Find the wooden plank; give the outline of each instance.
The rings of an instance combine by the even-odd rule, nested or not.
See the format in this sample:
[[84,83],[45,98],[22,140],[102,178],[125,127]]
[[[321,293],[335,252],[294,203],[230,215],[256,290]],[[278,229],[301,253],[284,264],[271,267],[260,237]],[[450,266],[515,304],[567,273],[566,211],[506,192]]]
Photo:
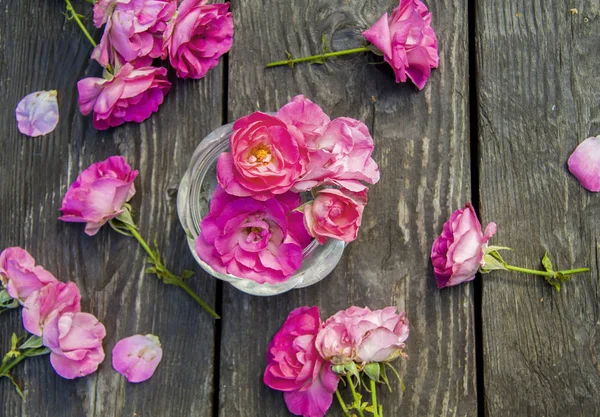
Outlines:
[[597,64],[600,53],[600,6],[596,0],[546,2],[541,0],[526,2],[511,0],[502,2],[477,2],[478,77],[480,168],[482,217],[485,222],[495,221],[500,229],[491,243],[511,246],[516,250],[505,255],[514,264],[538,268],[544,251],[548,249],[555,264],[564,269],[574,266],[589,266],[593,272],[577,276],[557,293],[539,278],[498,272],[483,279],[483,319],[485,407],[487,416],[584,416],[598,415],[600,392],[599,286],[598,277],[598,234],[597,221],[600,211],[598,195],[586,192],[568,172],[566,162],[576,145],[586,137],[600,134],[600,112],[598,108],[600,93],[600,75]]
[[[41,264],[63,281],[72,280],[82,289],[82,309],[97,315],[108,329],[104,345],[107,357],[98,372],[86,378],[69,381],[55,375],[47,357],[28,360],[15,371],[15,376],[24,389],[26,401],[21,401],[7,379],[0,380],[0,414],[8,416],[158,416],[211,415],[213,398],[214,321],[180,289],[163,285],[155,277],[144,274],[145,256],[134,240],[117,234],[105,227],[93,238],[85,236],[81,225],[60,223],[56,219],[63,194],[80,170],[113,154],[122,154],[141,173],[136,182],[137,193],[132,201],[142,234],[150,239],[156,237],[168,267],[177,272],[189,268],[200,271],[189,252],[176,212],[176,194],[179,181],[187,167],[191,154],[202,137],[222,123],[222,68],[215,69],[202,81],[176,81],[159,112],[141,125],[131,124],[103,132],[93,130],[90,118],[81,116],[77,106],[76,81],[85,76],[99,74],[99,67],[89,61],[90,47],[74,23],[65,20],[62,2],[37,2],[35,6],[22,1],[0,0],[0,56],[1,62],[0,83],[3,95],[0,125],[0,248],[17,245],[27,248]],[[130,384],[112,369],[110,352],[117,340],[138,333],[156,333],[163,342],[164,358],[152,380],[138,385]],[[34,90],[58,88],[61,120],[55,132],[43,138],[32,139],[19,135],[13,113],[19,99]],[[0,349],[3,353],[9,346],[9,336],[14,331],[23,334],[19,312],[0,315]],[[200,273],[188,283],[205,300],[214,305],[216,283]],[[87,11],[87,26],[91,27],[91,6],[84,2],[75,2],[78,9]]]
[[[229,119],[233,120],[257,110],[274,111],[297,94],[303,94],[320,105],[333,117],[344,115],[366,121],[376,141],[375,158],[380,165],[383,180],[372,188],[359,239],[347,247],[344,257],[332,275],[315,286],[273,297],[261,298],[246,295],[224,284],[219,411],[222,417],[258,415],[262,417],[286,415],[282,395],[266,387],[262,382],[268,342],[281,325],[290,310],[301,305],[319,305],[324,318],[351,305],[379,308],[392,304],[407,312],[412,325],[407,349],[409,360],[401,363],[401,373],[408,389],[402,394],[397,385],[394,393],[382,395],[386,415],[447,415],[476,416],[473,304],[472,285],[440,291],[435,286],[429,259],[431,245],[447,216],[469,198],[469,147],[467,25],[467,0],[451,0],[429,2],[440,41],[441,63],[424,92],[418,92],[412,85],[398,85],[377,66],[368,65],[366,56],[335,59],[322,66],[301,65],[265,70],[264,63],[284,58],[286,49],[296,57],[321,52],[321,34],[333,40],[332,51],[361,45],[360,29],[365,29],[396,3],[372,0],[322,1],[311,0],[269,1],[246,0],[233,2],[236,32],[230,59],[229,88]],[[341,415],[336,404],[330,415]]]

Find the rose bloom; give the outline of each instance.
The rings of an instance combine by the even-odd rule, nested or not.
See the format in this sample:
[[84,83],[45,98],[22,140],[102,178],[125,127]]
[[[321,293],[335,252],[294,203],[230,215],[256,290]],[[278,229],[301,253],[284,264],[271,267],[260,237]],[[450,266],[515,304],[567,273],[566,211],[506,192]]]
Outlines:
[[363,36],[383,53],[385,61],[392,67],[396,77],[396,82],[405,82],[409,77],[419,90],[423,89],[430,76],[432,68],[437,68],[439,64],[437,37],[431,25],[431,14],[425,5],[419,0],[400,0],[399,6],[393,10],[392,14],[389,18],[386,12],[373,26],[363,33]]
[[35,265],[35,260],[28,252],[21,248],[17,247],[10,247],[0,253],[0,281],[5,288],[9,296],[18,300],[22,305],[30,295],[39,290],[46,285],[57,281],[53,275],[42,267]]
[[374,143],[367,127],[364,123],[354,119],[345,117],[340,117],[332,121],[319,130],[320,134],[308,138],[306,144],[309,151],[309,162],[306,167],[306,172],[294,185],[294,191],[305,191],[324,183],[333,183],[353,191],[360,191],[367,188],[359,181],[364,181],[371,184],[377,183],[381,177],[378,166],[371,156],[374,148]]
[[269,345],[267,353],[267,367],[264,374],[264,383],[274,389],[284,392],[284,397],[287,407],[293,414],[308,417],[323,417],[331,405],[334,392],[337,388],[339,377],[331,371],[329,364],[320,356],[315,346],[315,338],[322,326],[318,307],[301,307],[292,311]]
[[162,358],[163,353],[159,338],[151,334],[146,335],[136,335],[122,339],[114,347],[112,353],[112,363],[115,370],[126,377],[129,382],[136,383],[142,382],[150,378],[154,373],[158,365]]
[[301,145],[302,137],[294,136],[294,132],[289,130],[287,125],[278,118],[261,112],[256,112],[238,120],[234,123],[233,132],[230,137],[230,152],[223,152],[219,157],[217,165],[217,180],[227,193],[243,197],[250,197],[263,201],[290,190],[294,183],[304,172],[304,167],[306,163],[306,154]]
[[483,235],[481,225],[471,204],[467,203],[464,208],[455,211],[444,224],[442,233],[435,241],[432,248],[431,257],[438,288],[442,288],[457,285],[461,283],[473,280],[480,267],[484,265],[483,256],[488,241],[496,232],[496,223],[489,223]]
[[207,4],[207,0],[183,0],[180,4],[175,18],[170,21],[164,35],[163,59],[168,58],[178,77],[198,79],[204,77],[208,71],[217,65],[220,57],[229,51],[232,45],[233,29],[233,20],[229,8],[229,3]]
[[84,78],[77,83],[80,110],[83,115],[93,114],[92,118],[93,126],[99,130],[103,130],[120,125],[126,122],[141,122],[158,110],[170,88],[171,84],[167,79],[167,68],[146,67],[136,68],[131,64],[127,62],[110,80],[92,77]]
[[275,116],[288,125],[288,128],[293,127],[299,130],[303,136],[305,143],[312,143],[321,135],[325,128],[329,124],[330,119],[318,105],[305,98],[302,94],[294,97],[291,101],[279,109]]
[[355,240],[362,221],[362,216],[367,200],[367,190],[355,193],[342,189],[327,188],[319,191],[315,199],[303,207],[304,217],[304,223],[307,230],[320,244],[324,244],[328,238],[331,238],[348,242]]
[[335,365],[343,365],[354,361],[361,365],[371,362],[385,362],[390,361],[403,354],[404,346],[409,334],[409,324],[404,312],[397,315],[395,307],[388,307],[382,310],[371,311],[368,307],[362,308],[353,306],[345,310],[340,311],[328,319],[318,334],[315,343],[317,349],[323,358]]
[[105,328],[93,315],[86,313],[65,313],[61,315],[55,312],[49,317],[43,332],[42,337],[43,344],[51,350],[50,359],[52,366],[61,377],[71,379],[88,375],[96,371],[99,365],[104,359],[104,352],[102,346],[102,341],[106,334]]
[[163,33],[167,27],[167,23],[174,15],[177,5],[177,0],[100,0],[94,4],[94,24],[98,28],[107,23],[101,40],[92,53],[92,57],[105,67],[109,64],[116,66],[142,59],[150,66],[152,59],[161,56],[163,47]]
[[260,284],[265,283],[275,284],[286,281],[302,264],[302,247],[288,232],[288,226],[285,207],[275,197],[263,202],[250,198],[241,198],[230,195],[218,186],[211,199],[210,212],[201,222],[201,232],[196,241],[196,251],[199,257],[216,271],[252,280]]
[[124,204],[130,200],[135,193],[134,180],[138,174],[137,170],[132,171],[130,167],[122,156],[112,156],[104,161],[93,164],[81,173],[64,196],[61,208],[62,216],[58,219],[67,222],[86,222],[85,233],[91,236],[95,235],[103,224],[124,212]]
[[32,294],[26,299],[22,313],[23,319],[23,326],[29,332],[37,336],[41,336],[46,323],[49,317],[54,313],[58,314],[69,313],[77,313],[81,311],[80,304],[81,296],[78,288],[74,283],[70,282],[64,283],[57,281],[48,284]]
[[592,192],[600,192],[600,136],[589,138],[580,143],[568,159],[568,166],[569,170],[577,179],[583,187]]

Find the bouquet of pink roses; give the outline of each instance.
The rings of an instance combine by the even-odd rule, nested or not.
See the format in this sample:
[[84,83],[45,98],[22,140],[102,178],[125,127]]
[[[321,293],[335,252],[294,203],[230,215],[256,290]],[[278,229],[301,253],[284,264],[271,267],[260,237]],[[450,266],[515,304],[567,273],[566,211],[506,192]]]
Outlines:
[[196,241],[196,251],[200,259],[208,264],[214,271],[261,283],[275,284],[287,281],[301,266],[304,249],[314,240],[321,244],[332,238],[350,243],[356,238],[367,199],[367,187],[364,183],[376,184],[380,176],[378,167],[372,156],[374,143],[365,124],[355,119],[341,117],[331,120],[318,105],[299,95],[273,115],[257,112],[236,121],[229,139],[229,151],[220,154],[217,164],[217,187],[211,199],[209,212],[200,223],[201,231]]

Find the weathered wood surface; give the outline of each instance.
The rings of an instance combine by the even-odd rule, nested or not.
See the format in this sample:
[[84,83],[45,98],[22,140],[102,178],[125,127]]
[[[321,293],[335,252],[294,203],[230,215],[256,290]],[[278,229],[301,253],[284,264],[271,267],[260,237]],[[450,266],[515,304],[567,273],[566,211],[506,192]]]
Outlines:
[[[74,281],[82,291],[82,309],[96,315],[106,326],[107,336],[104,342],[106,360],[92,376],[71,381],[57,377],[46,357],[27,360],[13,373],[24,389],[26,401],[21,401],[6,378],[0,381],[0,416],[158,416],[210,416],[213,408],[214,321],[181,290],[163,285],[154,276],[144,275],[145,255],[134,240],[117,234],[106,227],[93,238],[84,234],[82,225],[62,223],[56,220],[63,194],[79,172],[90,164],[115,154],[122,154],[140,173],[136,183],[137,193],[132,201],[141,233],[151,239],[156,237],[167,264],[174,272],[189,268],[199,271],[190,284],[208,304],[215,304],[215,283],[200,272],[189,252],[176,213],[176,190],[197,142],[206,134],[222,124],[222,71],[218,68],[200,82],[176,81],[159,113],[140,125],[132,124],[100,133],[91,126],[91,118],[80,115],[77,104],[76,81],[85,76],[99,76],[100,67],[89,60],[91,48],[74,23],[66,21],[63,1],[34,1],[0,0],[0,89],[2,96],[0,121],[0,248],[16,245],[23,247],[59,279]],[[130,384],[112,369],[110,352],[117,340],[130,335],[151,332],[160,336],[164,347],[163,361],[152,379],[140,385]],[[56,131],[46,137],[31,139],[18,133],[13,110],[24,95],[40,89],[58,89],[61,120]],[[3,355],[8,347],[11,333],[23,334],[20,313],[14,312],[0,314],[0,350]],[[74,2],[76,7],[91,16],[91,6],[85,2]]]
[[[431,244],[448,214],[469,199],[470,164],[469,157],[467,2],[462,0],[430,2],[441,47],[441,64],[426,89],[420,93],[411,85],[398,85],[377,66],[367,65],[366,55],[331,60],[325,65],[298,65],[293,68],[264,69],[265,62],[284,58],[286,50],[298,57],[322,51],[322,33],[332,42],[332,51],[361,45],[360,30],[369,27],[393,2],[350,0],[346,1],[294,0],[285,2],[248,0],[233,2],[236,32],[229,63],[228,114],[232,121],[255,110],[274,111],[299,93],[321,105],[333,117],[344,115],[362,120],[369,126],[376,144],[375,158],[381,167],[381,182],[370,188],[369,201],[358,240],[350,244],[333,274],[314,286],[269,298],[258,298],[243,294],[228,285],[224,286],[220,376],[219,416],[287,416],[282,395],[273,392],[262,383],[267,345],[292,308],[303,305],[319,305],[324,318],[351,305],[379,308],[392,304],[407,312],[411,322],[407,361],[401,361],[401,373],[407,388],[403,394],[396,383],[394,393],[382,395],[386,415],[393,416],[476,416],[473,293],[470,285],[441,292],[436,289],[429,263]],[[341,415],[335,403],[330,415]]]
[[509,245],[516,250],[506,254],[506,260],[521,266],[539,267],[541,255],[548,249],[556,266],[563,268],[586,266],[593,268],[591,273],[577,276],[557,293],[539,278],[498,273],[483,279],[483,318],[485,410],[487,416],[596,416],[600,414],[600,320],[599,316],[600,294],[598,275],[598,221],[600,210],[598,195],[586,192],[568,172],[566,162],[576,145],[586,137],[600,135],[600,73],[597,66],[600,53],[600,5],[597,0],[581,1],[509,1],[477,1],[478,83],[481,211],[483,220],[498,222],[498,233],[491,243]]

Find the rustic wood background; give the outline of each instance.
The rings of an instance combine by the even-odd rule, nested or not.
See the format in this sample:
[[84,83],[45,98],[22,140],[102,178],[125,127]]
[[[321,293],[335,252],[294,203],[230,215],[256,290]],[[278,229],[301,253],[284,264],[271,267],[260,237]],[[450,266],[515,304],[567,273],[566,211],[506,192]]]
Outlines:
[[[63,0],[0,0],[0,202],[0,247],[22,246],[61,280],[74,280],[83,292],[82,308],[98,316],[107,328],[105,363],[90,377],[69,381],[56,376],[46,357],[27,360],[13,373],[26,394],[22,402],[7,380],[0,380],[0,416],[154,416],[267,417],[288,415],[281,395],[262,384],[267,344],[292,308],[302,305],[319,305],[325,317],[352,304],[380,308],[392,304],[407,312],[411,325],[407,360],[399,363],[407,390],[381,394],[387,416],[600,416],[600,293],[598,275],[598,196],[584,191],[566,169],[566,159],[581,139],[600,134],[600,5],[597,0],[516,1],[468,0],[428,1],[440,46],[440,66],[422,93],[410,85],[396,85],[384,66],[368,65],[366,56],[338,58],[321,65],[264,69],[265,62],[284,58],[286,49],[296,56],[318,53],[325,33],[333,51],[362,44],[360,33],[397,4],[392,0],[232,0],[235,34],[232,52],[201,81],[176,80],[160,111],[145,122],[99,132],[78,112],[76,81],[85,76],[100,76],[100,67],[89,59],[91,48],[76,26],[65,18]],[[274,111],[296,94],[306,95],[334,117],[344,115],[364,120],[375,139],[382,180],[372,189],[359,239],[350,245],[332,276],[311,287],[268,298],[248,296],[205,275],[191,257],[175,212],[178,183],[198,142],[217,126],[257,110]],[[145,256],[134,241],[104,228],[95,238],[85,235],[81,226],[56,221],[63,194],[82,169],[113,154],[123,155],[140,173],[133,205],[143,235],[157,238],[168,266],[176,272],[188,268],[197,272],[190,285],[224,316],[215,322],[181,291],[143,273]],[[500,230],[492,242],[517,248],[505,258],[523,266],[537,267],[546,248],[559,267],[590,266],[593,272],[579,276],[556,293],[539,278],[497,272],[469,284],[439,291],[435,286],[429,259],[430,247],[449,214],[470,199],[480,211],[482,222],[496,221]],[[151,381],[132,385],[111,369],[110,353],[116,341],[133,333],[159,334],[164,347],[163,361]],[[54,133],[36,140],[19,134],[14,117],[15,106],[24,95],[40,89],[58,89],[61,120]],[[19,312],[0,314],[0,354],[8,348],[11,333],[21,329]],[[91,29],[91,5],[81,0],[73,5],[84,14]],[[336,404],[329,415],[340,415]]]

